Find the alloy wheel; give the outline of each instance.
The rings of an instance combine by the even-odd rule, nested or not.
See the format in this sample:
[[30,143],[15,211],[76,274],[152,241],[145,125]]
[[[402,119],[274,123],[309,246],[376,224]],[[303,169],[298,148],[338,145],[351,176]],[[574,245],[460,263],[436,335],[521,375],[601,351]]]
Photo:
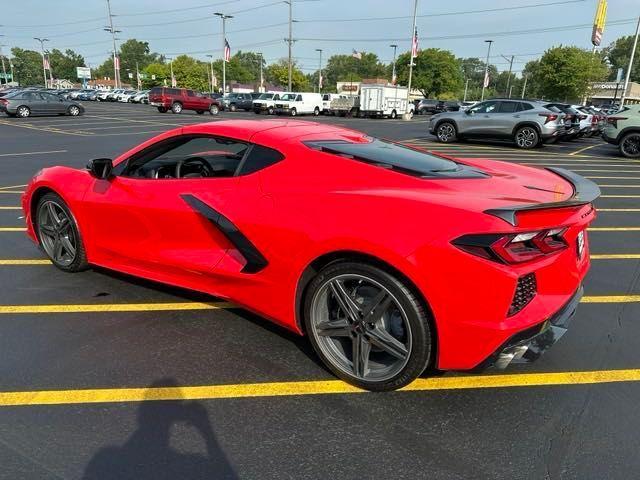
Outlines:
[[219,112],[219,108],[215,105],[211,105],[210,109],[209,110],[211,115],[217,115]]
[[623,138],[621,143],[620,148],[623,154],[628,157],[636,157],[640,156],[640,134],[632,133],[627,135]]
[[45,201],[38,210],[38,232],[42,246],[47,254],[53,261],[62,266],[68,266],[72,264],[76,258],[77,246],[77,241],[72,226],[72,220],[64,209],[57,203],[53,201]]
[[78,116],[80,112],[80,109],[76,106],[71,106],[69,109],[69,114],[72,116]]
[[437,136],[440,141],[445,143],[452,140],[455,136],[455,128],[449,123],[444,123],[438,127]]
[[24,106],[20,106],[17,110],[17,116],[24,118],[28,117],[30,114],[30,110],[28,107]]
[[516,135],[516,143],[519,147],[524,148],[531,148],[535,146],[538,141],[538,137],[537,132],[532,127],[526,127],[519,130]]
[[335,368],[360,380],[382,382],[395,376],[406,366],[411,354],[412,344],[412,334],[407,314],[395,296],[384,286],[372,278],[357,274],[342,274],[330,278],[319,287],[311,302],[311,333],[325,356],[329,359]]

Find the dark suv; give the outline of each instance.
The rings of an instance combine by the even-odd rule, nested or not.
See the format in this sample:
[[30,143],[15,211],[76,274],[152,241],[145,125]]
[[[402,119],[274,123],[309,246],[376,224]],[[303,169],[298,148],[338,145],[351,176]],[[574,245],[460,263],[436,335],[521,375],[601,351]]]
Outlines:
[[229,93],[222,98],[222,102],[224,107],[233,112],[239,109],[249,111],[253,110],[253,100],[257,99],[262,93]]
[[417,102],[415,111],[419,114],[423,115],[426,114],[433,114],[438,113],[438,108],[439,101],[435,99],[422,99],[418,102]]
[[220,109],[218,102],[210,98],[202,96],[192,90],[177,88],[155,87],[149,91],[149,104],[157,107],[159,112],[164,113],[170,110],[174,113],[178,114],[185,110],[192,110],[200,114],[206,111],[213,115],[218,114]]

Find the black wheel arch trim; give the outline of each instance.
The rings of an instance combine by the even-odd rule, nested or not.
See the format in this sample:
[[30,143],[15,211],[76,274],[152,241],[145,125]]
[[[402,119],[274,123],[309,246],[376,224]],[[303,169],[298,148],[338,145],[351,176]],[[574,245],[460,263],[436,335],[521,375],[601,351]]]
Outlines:
[[640,133],[640,126],[630,126],[625,128],[619,132],[616,138],[616,142],[619,144],[626,135],[632,133]]
[[511,134],[515,136],[516,132],[521,128],[526,127],[531,127],[535,128],[539,136],[543,135],[542,134],[541,128],[540,125],[535,122],[531,121],[526,121],[518,123],[513,129]]
[[555,167],[547,167],[546,169],[559,176],[570,183],[573,188],[573,195],[568,199],[563,201],[533,204],[529,204],[485,210],[484,213],[500,218],[513,226],[517,226],[517,213],[523,211],[564,208],[585,205],[591,203],[600,196],[601,192],[599,186],[594,182],[566,169]]
[[456,134],[459,134],[459,129],[456,121],[452,119],[450,119],[444,118],[437,121],[434,130],[437,134],[437,130],[442,123],[452,123],[456,131]]
[[264,269],[269,264],[266,259],[255,246],[240,230],[234,223],[218,211],[193,195],[189,194],[184,194],[180,196],[191,208],[211,222],[234,246],[241,254],[247,262],[240,272],[245,273],[256,273]]

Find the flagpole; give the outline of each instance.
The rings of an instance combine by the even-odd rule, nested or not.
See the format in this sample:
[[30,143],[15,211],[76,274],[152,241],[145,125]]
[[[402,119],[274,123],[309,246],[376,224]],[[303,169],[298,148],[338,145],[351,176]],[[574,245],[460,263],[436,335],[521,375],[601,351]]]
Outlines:
[[413,54],[413,45],[415,40],[416,30],[417,12],[418,0],[414,0],[414,5],[413,22],[410,58],[409,71],[407,95],[406,101],[407,100],[406,112],[402,115],[404,120],[410,120],[412,116],[410,106],[410,96],[412,80],[412,74],[414,57]]
[[490,53],[493,40],[485,40],[485,43],[488,43],[488,47],[486,60],[485,67],[485,75],[484,75],[482,91],[481,96],[481,101],[485,100],[484,99],[485,89],[488,85],[489,82],[487,81],[488,77],[489,61]]
[[227,44],[226,37],[226,19],[234,18],[233,16],[224,14],[217,11],[214,15],[219,16],[222,20],[222,31],[223,61],[222,65],[223,81],[223,93],[222,91],[223,97],[226,93],[226,42]]

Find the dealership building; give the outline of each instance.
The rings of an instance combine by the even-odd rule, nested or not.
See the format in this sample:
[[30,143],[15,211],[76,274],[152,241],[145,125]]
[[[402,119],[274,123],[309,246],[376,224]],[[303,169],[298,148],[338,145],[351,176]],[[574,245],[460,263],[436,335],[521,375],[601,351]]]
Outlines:
[[[590,98],[592,104],[597,106],[606,104],[619,103],[622,95],[624,86],[623,82],[618,83],[614,82],[598,82],[592,84]],[[625,97],[625,104],[640,104],[640,83],[634,82],[629,82]]]

